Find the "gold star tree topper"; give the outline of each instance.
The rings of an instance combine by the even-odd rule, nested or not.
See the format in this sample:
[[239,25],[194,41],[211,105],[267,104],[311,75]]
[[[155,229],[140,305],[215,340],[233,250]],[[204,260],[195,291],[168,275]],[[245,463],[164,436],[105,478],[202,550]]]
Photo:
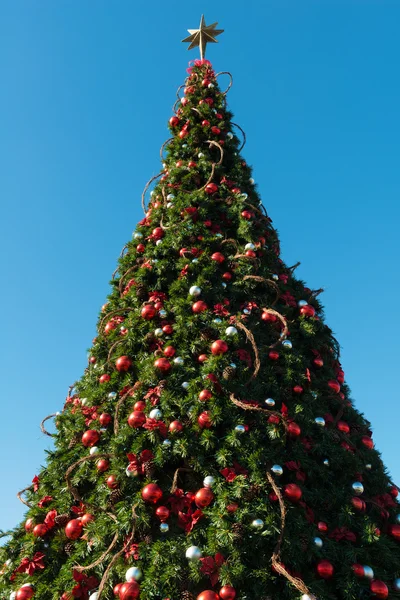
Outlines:
[[183,42],[190,43],[188,50],[190,50],[198,45],[200,48],[200,56],[202,60],[204,57],[207,43],[217,43],[215,37],[221,34],[225,30],[215,29],[218,23],[216,22],[210,25],[206,25],[204,15],[202,15],[199,29],[188,29],[189,34],[191,35],[181,41]]

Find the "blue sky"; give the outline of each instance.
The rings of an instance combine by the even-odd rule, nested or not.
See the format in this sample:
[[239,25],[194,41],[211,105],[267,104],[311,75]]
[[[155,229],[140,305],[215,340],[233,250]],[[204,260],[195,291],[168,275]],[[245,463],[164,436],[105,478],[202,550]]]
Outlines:
[[69,385],[79,377],[86,364],[86,352],[94,335],[98,310],[103,303],[118,254],[141,216],[140,196],[147,180],[159,171],[159,148],[168,135],[166,126],[178,87],[184,80],[188,60],[198,55],[180,43],[188,28],[197,28],[201,13],[225,29],[218,45],[209,46],[208,56],[217,70],[231,70],[235,84],[227,99],[238,123],[246,130],[248,142],[243,153],[253,169],[263,201],[280,232],[284,260],[289,264],[302,263],[297,272],[312,288],[325,287],[326,318],[342,345],[342,362],[358,408],[372,421],[375,440],[394,479],[400,482],[399,449],[399,321],[398,316],[399,280],[400,120],[399,39],[400,3],[396,0],[259,0],[180,3],[91,0],[40,0],[3,0],[0,4],[0,189],[1,217],[0,255],[2,279],[0,302],[2,322],[0,471],[1,475],[0,528],[6,529],[22,518],[23,508],[14,495],[29,483],[43,461],[48,441],[38,430],[42,417],[61,408]]

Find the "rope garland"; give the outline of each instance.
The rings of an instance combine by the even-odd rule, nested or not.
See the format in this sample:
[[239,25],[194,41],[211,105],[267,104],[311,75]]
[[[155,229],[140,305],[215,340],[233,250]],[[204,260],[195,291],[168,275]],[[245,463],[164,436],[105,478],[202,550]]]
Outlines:
[[172,494],[176,491],[177,487],[178,479],[180,471],[181,472],[192,472],[192,469],[183,467],[176,469],[175,473],[174,474],[172,485],[170,491],[171,495]]
[[25,505],[29,508],[32,508],[33,506],[33,505],[27,502],[22,496],[22,494],[29,490],[31,490],[33,489],[33,485],[31,485],[18,492],[17,495],[18,499]]
[[[119,536],[119,531],[116,532],[113,539],[110,545],[104,553],[95,561],[89,565],[85,566],[78,565],[74,567],[77,571],[82,572],[86,570],[89,570],[98,566],[102,563],[117,543]],[[109,517],[113,519],[118,524],[117,518],[111,513],[106,513]]]
[[120,408],[127,397],[129,396],[131,392],[136,390],[137,388],[133,386],[123,395],[117,403],[115,407],[114,422],[114,435],[117,435],[119,430],[119,412]]
[[245,327],[242,322],[236,320],[236,326],[243,331],[244,331],[248,341],[251,343],[255,356],[254,366],[254,370],[252,375],[251,380],[255,378],[259,371],[261,365],[261,361],[260,361],[258,349],[253,333]]
[[145,211],[146,214],[147,210],[145,202],[145,196],[148,189],[152,182],[157,179],[163,175],[163,171],[160,172],[160,173],[152,177],[147,183],[143,191],[141,199],[142,206],[144,213]]
[[57,437],[56,434],[52,434],[47,431],[44,426],[44,423],[49,419],[58,416],[58,414],[57,413],[53,413],[44,418],[41,422],[40,426],[42,433],[50,437]]
[[261,283],[265,283],[271,287],[273,287],[276,292],[276,298],[273,300],[272,305],[273,306],[276,304],[279,299],[281,293],[278,285],[272,280],[264,278],[260,276],[252,275],[246,275],[243,279],[244,281],[248,279],[251,279],[257,282]]
[[254,406],[250,404],[247,404],[239,400],[237,400],[233,393],[230,395],[230,399],[233,404],[242,409],[248,411],[252,411],[261,412],[267,415],[273,415],[278,417],[281,421],[284,426],[287,432],[288,426],[284,418],[280,412],[271,410],[258,406]]
[[215,74],[215,79],[216,79],[220,76],[226,74],[230,77],[230,81],[228,86],[226,90],[223,92],[220,93],[224,96],[226,96],[233,84],[233,77],[231,73],[227,71],[222,71]]
[[232,125],[238,128],[241,132],[243,136],[243,140],[241,145],[238,150],[240,153],[246,144],[247,140],[246,135],[243,129],[237,124],[233,122],[231,122]]
[[270,349],[274,348],[286,338],[289,331],[286,319],[277,311],[273,309],[269,308],[262,308],[263,311],[276,316],[281,322],[283,325],[283,329],[277,342],[269,346]]

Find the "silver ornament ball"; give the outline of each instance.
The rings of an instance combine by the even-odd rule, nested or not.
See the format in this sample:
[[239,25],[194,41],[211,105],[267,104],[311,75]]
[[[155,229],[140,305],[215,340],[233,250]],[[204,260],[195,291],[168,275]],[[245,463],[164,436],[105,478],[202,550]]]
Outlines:
[[210,488],[214,485],[215,485],[216,480],[215,477],[211,476],[206,476],[203,481],[204,488],[205,487]]
[[357,495],[359,495],[363,494],[364,490],[364,486],[359,482],[354,482],[352,485],[353,492]]
[[317,548],[322,548],[323,544],[323,540],[319,537],[315,537],[314,539],[314,543]]
[[163,336],[164,332],[163,332],[162,328],[157,328],[154,332],[154,335],[155,333],[156,337],[160,337]]
[[167,311],[163,309],[160,309],[158,313],[161,318],[165,318],[167,315]]
[[320,426],[323,427],[325,426],[325,419],[322,417],[316,417],[315,419],[315,423]]
[[225,333],[228,336],[233,336],[237,334],[238,332],[238,331],[234,326],[230,326],[226,328]]
[[151,419],[160,420],[162,417],[162,411],[156,408],[150,411],[149,416]]
[[372,568],[366,565],[363,565],[364,572],[364,576],[368,579],[372,580],[374,577],[374,572]]
[[308,303],[306,300],[299,300],[297,304],[298,304],[298,308],[299,306],[300,308],[305,306],[309,304]]
[[275,404],[275,400],[271,398],[268,398],[265,400],[265,404],[269,407],[274,407],[276,403]]
[[271,276],[274,281],[278,281],[279,279],[279,275],[277,274],[272,274],[272,276]]
[[293,345],[291,341],[289,340],[284,340],[282,343],[282,347],[286,349],[287,350],[291,350],[293,347]]
[[283,474],[283,469],[281,465],[276,464],[271,467],[271,470],[275,475],[280,476]]
[[263,528],[264,526],[264,521],[260,519],[254,519],[251,524],[253,528],[259,530]]
[[168,194],[167,197],[167,201],[171,202],[172,201],[176,198],[175,197],[173,194]]
[[198,286],[192,286],[191,288],[190,286],[189,293],[190,295],[195,297],[200,296],[200,295],[202,291],[200,287]]
[[117,394],[116,392],[111,392],[108,394],[108,398],[111,399],[112,399],[116,398]]
[[245,429],[244,425],[239,424],[235,426],[235,430],[236,432],[241,434],[245,433],[246,429]]
[[247,243],[245,246],[245,250],[253,250],[257,247],[252,243]]
[[233,137],[233,133],[229,132],[228,132],[226,137],[231,140],[234,136]]
[[222,319],[221,319],[218,317],[214,319],[213,322],[217,324],[218,324],[222,323]]
[[396,591],[400,591],[400,578],[396,578],[393,583],[393,586]]
[[169,530],[169,525],[166,523],[161,523],[160,526],[160,532],[163,533],[167,533]]
[[163,446],[168,448],[170,447],[172,443],[171,440],[167,439],[166,439],[164,440],[163,440],[162,444]]
[[190,560],[198,560],[202,557],[202,553],[199,547],[195,546],[191,546],[186,550],[185,554],[186,558]]
[[182,383],[181,386],[182,388],[186,390],[187,389],[189,388],[189,382],[186,382],[186,381]]
[[92,455],[97,454],[99,452],[99,448],[96,446],[94,446],[90,448],[89,454]]
[[128,466],[125,471],[126,476],[130,478],[133,478],[138,476],[138,472],[136,471],[130,470]]
[[198,154],[198,158],[200,158],[200,159],[204,157],[204,153],[200,152]]
[[173,363],[179,366],[182,366],[184,363],[184,359],[181,357],[177,357],[173,359]]
[[367,470],[371,470],[372,468],[372,464],[368,463],[365,465],[365,467]]
[[140,580],[142,576],[142,574],[141,570],[137,567],[130,567],[126,572],[125,577],[127,582]]
[[143,238],[143,234],[139,232],[134,232],[133,234],[133,238],[137,240],[139,240]]
[[251,185],[254,185],[255,181],[252,177],[251,179],[250,177],[249,182]]
[[396,521],[399,525],[400,523],[400,515],[399,513],[396,517]]
[[329,466],[330,464],[328,459],[324,459],[323,462],[324,466]]

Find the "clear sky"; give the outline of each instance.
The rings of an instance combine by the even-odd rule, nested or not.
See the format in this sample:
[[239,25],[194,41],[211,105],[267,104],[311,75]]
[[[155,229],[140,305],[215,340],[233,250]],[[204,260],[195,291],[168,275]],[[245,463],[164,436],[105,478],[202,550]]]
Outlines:
[[235,84],[227,99],[238,123],[246,130],[248,142],[243,153],[253,169],[263,201],[281,235],[283,259],[289,264],[302,263],[297,272],[312,288],[325,287],[326,318],[342,345],[342,362],[358,408],[372,421],[375,440],[395,480],[400,483],[399,446],[400,412],[399,311],[400,119],[399,38],[400,4],[398,0],[215,0],[192,2],[81,0],[0,0],[0,72],[1,338],[0,528],[6,529],[22,518],[24,508],[14,496],[39,471],[49,439],[41,435],[38,425],[43,417],[62,408],[67,389],[83,372],[99,309],[105,299],[118,254],[142,215],[140,197],[147,180],[159,171],[159,148],[168,135],[166,124],[189,60],[198,54],[180,42],[188,28],[197,28],[202,11],[208,22],[218,21],[224,32],[218,45],[209,45],[208,57],[218,71],[231,70]]

